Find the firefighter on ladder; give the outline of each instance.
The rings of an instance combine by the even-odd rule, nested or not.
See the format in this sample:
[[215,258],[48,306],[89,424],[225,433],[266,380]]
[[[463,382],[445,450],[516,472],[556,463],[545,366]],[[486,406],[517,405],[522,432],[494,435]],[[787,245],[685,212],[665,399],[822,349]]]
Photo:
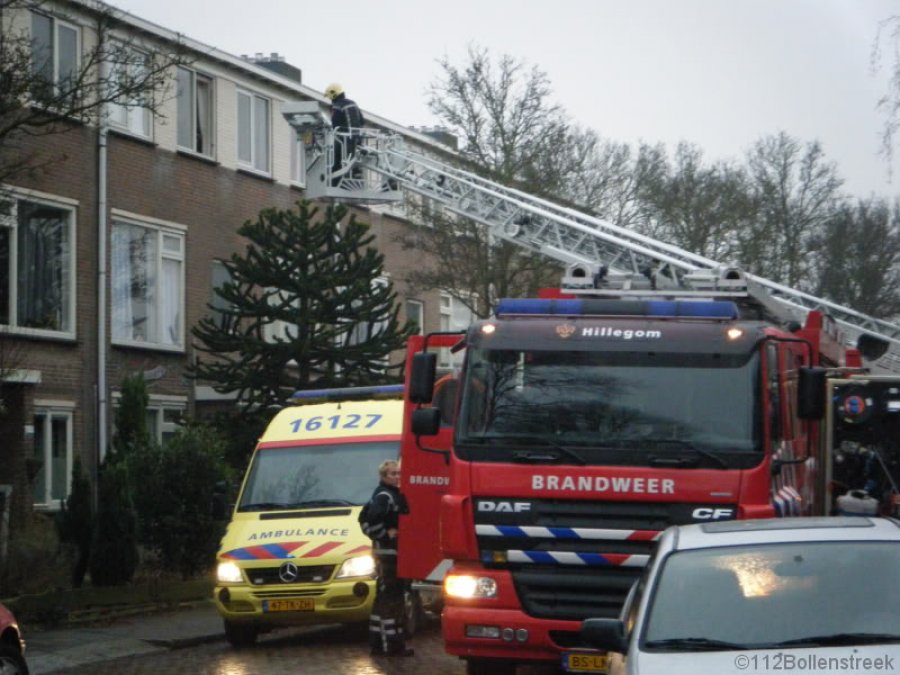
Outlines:
[[[332,170],[333,175],[342,168],[345,161],[350,161],[353,157],[360,139],[360,130],[365,123],[362,113],[356,102],[347,97],[342,86],[336,83],[332,83],[325,90],[324,94],[331,102],[332,115],[331,120],[335,134],[334,147],[334,158]],[[357,167],[353,172],[351,178],[361,178],[361,173]],[[340,177],[332,179],[334,186],[340,182]]]
[[400,492],[400,464],[394,460],[385,460],[379,467],[380,482],[365,508],[365,513],[360,522],[363,531],[373,542],[373,552],[376,559],[377,573],[377,589],[369,626],[370,647],[373,655],[402,656],[413,656],[414,650],[406,646],[405,623],[405,581],[397,577],[397,553],[399,514],[408,512],[407,500]]

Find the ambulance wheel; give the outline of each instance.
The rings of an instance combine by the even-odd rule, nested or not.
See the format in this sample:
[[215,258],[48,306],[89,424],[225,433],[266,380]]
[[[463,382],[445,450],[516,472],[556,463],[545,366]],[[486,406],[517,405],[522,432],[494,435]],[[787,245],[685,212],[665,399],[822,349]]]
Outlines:
[[259,632],[257,626],[232,622],[224,620],[224,628],[226,639],[234,648],[238,649],[252,646],[256,642]]
[[404,595],[405,628],[407,636],[412,637],[423,628],[425,616],[422,600],[418,591],[412,590],[407,590]]
[[466,659],[466,675],[515,675],[517,671],[516,664],[496,659]]

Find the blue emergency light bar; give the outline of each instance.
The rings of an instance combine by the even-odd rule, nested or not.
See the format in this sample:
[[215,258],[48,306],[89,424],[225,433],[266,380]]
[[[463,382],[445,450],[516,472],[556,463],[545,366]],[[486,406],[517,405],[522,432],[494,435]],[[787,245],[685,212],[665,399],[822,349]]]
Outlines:
[[401,395],[404,389],[404,384],[394,384],[392,385],[382,385],[359,387],[331,388],[312,390],[303,390],[295,392],[291,398],[296,400],[309,399],[318,399],[341,400],[354,398],[369,397],[380,395]]
[[504,315],[557,315],[580,316],[632,316],[714,318],[735,320],[739,318],[739,312],[736,304],[730,301],[660,300],[611,300],[589,299],[521,299],[504,298],[499,301],[495,312],[498,317]]

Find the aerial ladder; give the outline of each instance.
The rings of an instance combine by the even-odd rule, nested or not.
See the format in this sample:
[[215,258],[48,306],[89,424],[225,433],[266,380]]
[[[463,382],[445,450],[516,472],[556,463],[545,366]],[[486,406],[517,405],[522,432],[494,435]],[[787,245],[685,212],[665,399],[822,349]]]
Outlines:
[[[869,316],[838,304],[740,270],[630,230],[610,222],[497,183],[409,148],[402,134],[367,128],[336,132],[316,101],[300,101],[283,104],[283,116],[304,141],[307,181],[306,193],[309,199],[329,199],[362,204],[385,204],[402,202],[406,190],[441,205],[447,211],[488,226],[493,236],[556,260],[568,269],[562,285],[571,293],[603,294],[604,288],[615,289],[616,296],[664,292],[678,298],[732,295],[739,304],[750,306],[767,319],[781,325],[801,324],[809,310],[820,310],[832,317],[842,329],[844,342],[858,348],[874,374],[900,374],[900,325]],[[335,159],[334,153],[352,145],[334,142],[341,134],[356,137],[356,154]]]

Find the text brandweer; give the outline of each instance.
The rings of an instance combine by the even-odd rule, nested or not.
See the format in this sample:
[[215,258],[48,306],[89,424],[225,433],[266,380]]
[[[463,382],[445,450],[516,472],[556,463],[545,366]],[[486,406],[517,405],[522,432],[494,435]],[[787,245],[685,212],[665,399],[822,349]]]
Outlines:
[[675,479],[616,477],[611,478],[603,476],[592,477],[588,476],[580,476],[576,477],[551,475],[532,475],[532,489],[537,490],[571,491],[576,492],[651,494],[675,494]]

